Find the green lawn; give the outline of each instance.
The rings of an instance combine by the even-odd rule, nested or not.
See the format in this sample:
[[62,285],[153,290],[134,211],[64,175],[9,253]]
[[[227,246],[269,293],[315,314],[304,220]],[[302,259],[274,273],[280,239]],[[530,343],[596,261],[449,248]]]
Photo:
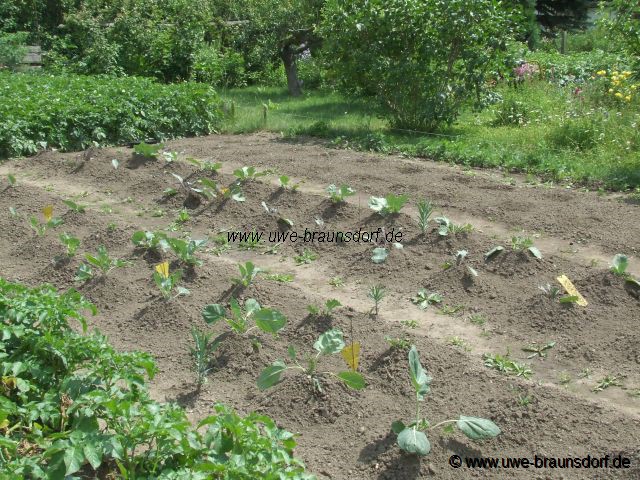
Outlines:
[[[228,105],[234,104],[236,116],[225,124],[224,130],[230,134],[264,130],[280,132],[287,136],[312,135],[328,139],[336,146],[391,153],[398,152],[477,167],[504,167],[509,170],[531,173],[546,181],[572,182],[596,188],[623,190],[640,188],[640,137],[636,123],[640,118],[636,103],[631,105],[592,105],[590,99],[574,95],[573,90],[539,81],[524,85],[517,89],[505,85],[496,90],[505,100],[478,112],[470,108],[464,111],[452,127],[436,133],[426,133],[395,130],[376,115],[376,107],[363,99],[350,99],[331,91],[307,91],[302,98],[290,98],[283,88],[253,87],[223,91],[221,95]],[[503,111],[503,125],[496,125],[496,116]],[[523,125],[507,124],[518,120],[524,121]],[[266,105],[266,123],[263,117]]]

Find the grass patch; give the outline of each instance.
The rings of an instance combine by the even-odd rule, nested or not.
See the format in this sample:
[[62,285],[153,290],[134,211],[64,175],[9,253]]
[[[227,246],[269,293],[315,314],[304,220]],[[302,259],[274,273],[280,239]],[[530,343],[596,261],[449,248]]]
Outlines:
[[[247,133],[262,130],[278,132],[288,137],[313,136],[327,139],[336,147],[387,153],[399,153],[476,167],[503,167],[509,171],[535,174],[546,180],[577,183],[595,188],[625,190],[640,187],[640,135],[636,124],[640,118],[636,102],[625,106],[592,104],[582,96],[575,95],[573,87],[563,87],[543,81],[533,81],[516,88],[503,85],[496,90],[503,100],[479,112],[469,108],[463,112],[454,126],[441,132],[429,133],[391,129],[386,121],[378,117],[375,106],[365,99],[351,99],[331,91],[309,91],[299,98],[291,98],[280,88],[254,87],[223,91],[222,96],[229,107],[233,103],[236,116],[225,124],[224,130],[229,133]],[[510,121],[508,117],[512,110],[523,119]]]

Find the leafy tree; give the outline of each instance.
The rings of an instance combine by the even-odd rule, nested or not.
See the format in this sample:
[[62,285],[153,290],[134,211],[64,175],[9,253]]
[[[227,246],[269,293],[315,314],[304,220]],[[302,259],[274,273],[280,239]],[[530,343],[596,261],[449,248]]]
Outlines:
[[577,29],[585,27],[588,17],[589,10],[597,5],[597,1],[591,0],[536,0],[537,19],[541,26],[547,30],[570,29]]
[[245,56],[245,66],[249,71],[258,72],[264,71],[281,61],[285,70],[289,92],[293,97],[302,94],[302,85],[298,77],[297,62],[299,55],[308,50],[312,51],[320,47],[321,41],[317,31],[324,0],[230,0],[227,9],[226,26],[230,29],[231,45]]
[[444,124],[451,124],[456,118],[463,103],[473,96],[479,97],[487,76],[506,41],[513,32],[519,7],[512,5],[508,8],[496,0],[479,0],[472,2],[461,0],[360,0],[349,2],[328,0],[325,7],[322,33],[325,40],[326,56],[332,60],[331,66],[345,89],[373,95],[379,102],[385,115],[394,127],[432,131]]
[[601,8],[602,14],[600,23],[608,33],[610,40],[620,45],[632,59],[636,73],[640,70],[640,3],[636,1],[620,0],[612,0],[607,3],[602,3]]

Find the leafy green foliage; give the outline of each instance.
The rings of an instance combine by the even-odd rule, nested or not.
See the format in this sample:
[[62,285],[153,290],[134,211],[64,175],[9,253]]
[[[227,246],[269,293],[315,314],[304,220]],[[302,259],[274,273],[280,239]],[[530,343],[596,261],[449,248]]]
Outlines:
[[[186,288],[182,287],[178,285],[182,277],[182,270],[176,270],[172,272],[168,272],[168,263],[166,275],[157,269],[153,274],[153,278],[154,282],[160,291],[162,296],[166,301],[176,297],[181,296],[189,295],[190,291]],[[172,298],[172,293],[175,289],[176,295]]]
[[133,147],[134,153],[143,157],[151,159],[157,159],[158,154],[163,149],[163,144],[149,144],[142,142]]
[[206,245],[206,240],[197,240],[191,239],[185,240],[177,238],[166,238],[166,242],[170,248],[183,263],[189,266],[198,266],[202,265],[202,261],[196,257],[196,253]]
[[61,243],[65,246],[66,250],[66,255],[70,258],[74,256],[77,250],[80,245],[80,240],[77,238],[70,235],[64,232],[59,236]]
[[144,231],[135,231],[131,238],[131,241],[137,249],[140,249],[146,251],[157,252],[159,248],[165,249],[169,247],[166,234],[162,232]]
[[245,182],[253,180],[263,176],[269,175],[270,171],[263,171],[261,172],[257,171],[255,167],[251,166],[245,166],[241,168],[234,170],[233,174],[237,179],[238,182]]
[[422,0],[418,1],[393,0],[384,2],[342,2],[338,0],[328,0],[324,9],[323,31],[326,38],[327,57],[346,90],[363,92],[377,99],[382,112],[394,127],[432,131],[455,120],[463,104],[483,89],[487,76],[495,66],[501,50],[513,30],[512,7],[491,0],[465,1]]
[[528,365],[521,364],[509,358],[509,352],[505,355],[495,354],[488,354],[488,353],[483,356],[484,360],[484,364],[486,367],[494,369],[509,375],[513,375],[522,377],[526,379],[530,378],[533,373]]
[[420,309],[425,310],[432,304],[440,304],[442,301],[442,297],[439,293],[435,292],[428,292],[425,288],[418,291],[416,296],[412,299],[412,303],[418,306]]
[[234,283],[243,287],[248,287],[262,270],[251,262],[248,261],[244,264],[238,264],[238,268],[240,272],[240,277],[233,279]]
[[[87,335],[72,328],[67,321],[74,318],[86,332],[85,309],[97,314],[95,307],[73,290],[60,294],[48,285],[32,289],[0,279],[0,316],[4,319],[0,344],[0,373],[2,377],[0,401],[0,419],[4,432],[1,440],[0,471],[9,478],[29,478],[38,479],[104,475],[127,478],[209,478],[213,471],[219,478],[272,478],[309,479],[302,464],[292,454],[295,442],[292,434],[279,429],[271,419],[255,413],[243,419],[223,405],[215,405],[215,414],[202,420],[196,429],[190,424],[184,411],[176,405],[156,402],[149,397],[147,382],[158,370],[149,354],[117,352],[99,332]],[[212,348],[209,340],[199,344],[210,354]],[[20,445],[38,445],[26,451]]]
[[77,213],[84,213],[86,209],[86,207],[82,205],[78,204],[71,200],[64,200],[63,203],[71,210]]
[[316,350],[315,356],[309,355],[305,356],[306,366],[302,365],[298,360],[297,354],[293,346],[289,346],[289,360],[294,364],[288,365],[280,359],[276,361],[262,371],[257,381],[258,386],[261,391],[272,387],[281,381],[282,374],[287,370],[300,370],[312,380],[314,391],[322,392],[322,378],[331,375],[339,379],[350,388],[357,390],[365,389],[366,383],[363,376],[355,371],[348,370],[336,374],[332,372],[319,372],[316,367],[321,357],[335,354],[341,352],[345,347],[342,331],[335,329],[331,329],[320,335],[312,347]]
[[347,197],[355,195],[356,191],[347,185],[343,184],[338,187],[334,184],[332,184],[327,187],[326,191],[329,195],[331,202],[335,204],[341,203],[345,201]]
[[538,259],[542,258],[540,251],[533,245],[533,241],[530,237],[514,236],[511,240],[511,244],[513,251],[520,252],[525,250],[529,252],[533,256]]
[[318,307],[317,305],[308,305],[307,308],[308,312],[313,316],[319,317],[330,318],[334,309],[343,305],[336,299],[328,299],[322,307]]
[[318,254],[308,249],[304,249],[302,253],[298,255],[294,256],[294,261],[298,266],[306,264],[309,264],[314,261],[318,258]]
[[36,235],[41,237],[45,235],[47,230],[51,228],[56,228],[64,223],[62,218],[56,217],[52,217],[48,220],[45,219],[45,222],[40,222],[35,216],[31,216],[29,220],[30,225],[36,234]]
[[495,437],[501,433],[500,429],[490,420],[476,417],[470,417],[462,415],[456,420],[445,420],[433,426],[425,419],[420,418],[420,405],[424,400],[426,395],[430,393],[430,386],[432,379],[424,369],[420,362],[419,355],[415,346],[412,346],[408,354],[410,380],[416,395],[416,418],[406,426],[402,421],[395,421],[392,425],[392,431],[398,435],[397,442],[399,447],[407,453],[425,456],[431,451],[431,445],[425,432],[442,425],[455,423],[459,430],[469,438],[473,440],[483,440]]
[[623,277],[627,275],[626,271],[628,267],[628,256],[621,254],[616,254],[613,259],[610,269],[614,274],[619,276],[623,276]]
[[447,236],[450,234],[454,236],[458,234],[465,234],[469,233],[473,231],[473,227],[470,223],[464,224],[456,224],[451,221],[448,217],[442,216],[435,218],[436,223],[439,225],[438,230],[438,234],[441,236]]
[[384,197],[370,197],[368,204],[369,208],[383,216],[398,214],[407,202],[408,200],[408,195],[398,195],[390,194]]
[[219,126],[222,118],[219,98],[211,88],[201,84],[187,83],[164,85],[142,78],[108,78],[67,75],[62,76],[13,74],[0,72],[0,83],[4,86],[2,94],[4,100],[0,106],[0,158],[33,154],[43,148],[57,148],[64,151],[84,149],[94,144],[105,145],[138,141],[145,138],[167,139],[182,136],[199,135],[211,133]]
[[92,266],[100,270],[101,274],[104,276],[108,275],[113,269],[126,267],[126,266],[130,265],[130,262],[120,259],[110,257],[104,245],[100,245],[97,249],[96,257],[88,253],[85,253],[85,257],[88,263],[84,263],[80,265],[77,271],[75,279],[77,281],[84,282],[94,277]]
[[[222,304],[213,304],[207,305],[203,308],[202,315],[205,322],[211,325],[215,324],[219,321],[224,319],[232,329],[234,331],[239,334],[245,334],[255,327],[269,334],[275,335],[286,325],[286,317],[279,311],[275,309],[263,308],[256,300],[251,298],[246,300],[243,308],[233,296],[229,304],[229,313]],[[249,321],[253,319],[255,323],[254,327],[249,327]]]

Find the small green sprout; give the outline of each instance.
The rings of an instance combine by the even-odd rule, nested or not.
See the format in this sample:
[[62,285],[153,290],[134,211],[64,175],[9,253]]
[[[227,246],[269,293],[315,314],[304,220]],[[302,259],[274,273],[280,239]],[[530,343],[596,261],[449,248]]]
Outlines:
[[612,263],[610,267],[611,272],[618,276],[624,277],[627,275],[626,271],[628,267],[628,256],[621,254],[616,254],[613,258]]
[[434,208],[432,203],[428,200],[425,199],[418,202],[417,206],[418,208],[418,225],[422,234],[424,236],[427,232],[429,224],[429,220]]
[[240,277],[234,278],[233,282],[238,285],[246,288],[251,284],[256,277],[262,270],[254,265],[252,262],[248,261],[244,264],[237,264],[240,272]]
[[324,306],[320,307],[313,305],[308,305],[307,308],[308,311],[312,316],[324,318],[330,318],[335,308],[342,306],[342,304],[336,299],[330,299],[325,302]]
[[355,195],[356,191],[347,185],[343,184],[339,187],[334,184],[332,184],[327,187],[326,191],[329,195],[329,197],[332,203],[336,204],[344,202],[347,197]]
[[308,264],[318,259],[318,254],[308,249],[303,249],[305,250],[301,254],[294,256],[294,261],[298,266]]
[[622,387],[623,385],[621,381],[622,377],[621,376],[607,375],[602,379],[601,379],[593,389],[593,392],[598,393],[612,386],[617,386]]
[[386,288],[380,285],[374,285],[370,287],[370,288],[367,294],[370,299],[375,303],[370,312],[371,313],[376,312],[373,314],[377,317],[378,315],[380,302],[382,301],[386,294]]
[[412,297],[412,302],[420,308],[420,309],[425,310],[432,304],[440,304],[443,299],[439,293],[435,292],[429,292],[425,289],[421,289],[413,299]]

